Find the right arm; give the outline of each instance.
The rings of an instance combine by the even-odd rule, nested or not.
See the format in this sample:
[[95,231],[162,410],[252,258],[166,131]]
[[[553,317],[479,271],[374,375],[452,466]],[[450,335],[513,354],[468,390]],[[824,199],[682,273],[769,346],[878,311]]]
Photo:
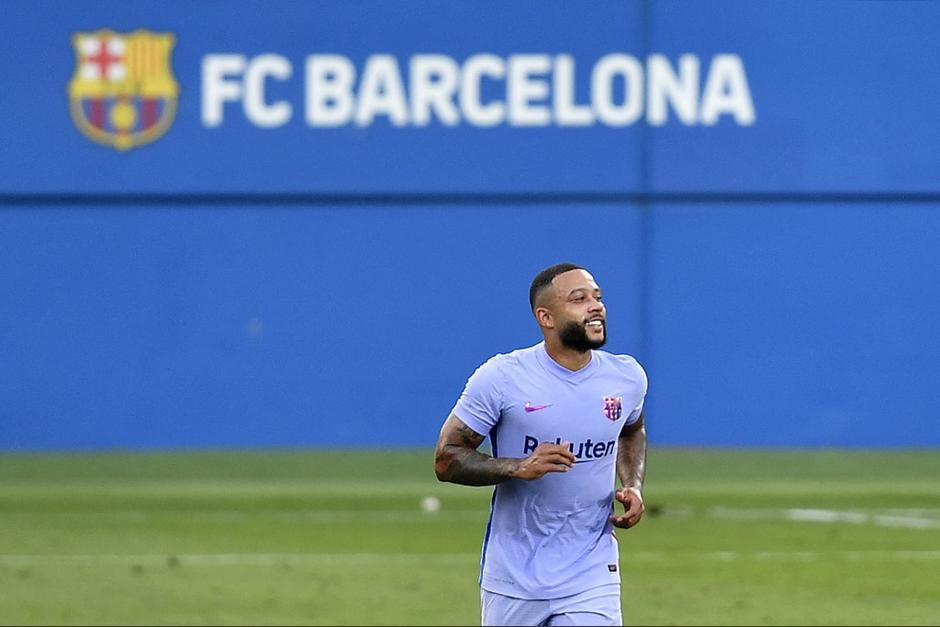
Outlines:
[[477,450],[485,438],[466,425],[452,412],[442,427],[435,453],[435,472],[439,480],[473,486],[493,485],[512,478],[534,480],[549,472],[565,472],[573,466],[575,457],[566,444],[541,443],[527,458],[495,458]]

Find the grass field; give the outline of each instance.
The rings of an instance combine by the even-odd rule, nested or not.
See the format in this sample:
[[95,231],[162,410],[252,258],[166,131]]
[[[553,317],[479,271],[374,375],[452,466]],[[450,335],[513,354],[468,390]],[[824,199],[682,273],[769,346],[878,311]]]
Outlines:
[[[477,576],[480,550],[491,489],[440,484],[433,477],[431,451],[363,451],[216,452],[123,454],[0,455],[0,624],[259,624],[400,625],[479,624]],[[940,620],[940,451],[736,451],[651,449],[646,494],[648,515],[636,529],[621,533],[624,624],[743,625],[937,625]],[[441,499],[440,512],[424,513],[418,505],[427,494]]]

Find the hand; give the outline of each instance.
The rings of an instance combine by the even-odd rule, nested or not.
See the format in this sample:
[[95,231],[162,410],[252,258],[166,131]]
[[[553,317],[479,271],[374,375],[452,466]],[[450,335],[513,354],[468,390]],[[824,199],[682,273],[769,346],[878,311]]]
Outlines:
[[622,528],[630,528],[636,525],[640,520],[645,510],[642,495],[639,489],[635,487],[625,487],[615,492],[615,496],[616,500],[624,505],[625,512],[619,515],[615,514],[611,515],[609,520],[615,527]]
[[552,443],[541,443],[536,448],[527,458],[521,460],[518,467],[512,477],[531,481],[537,479],[550,472],[566,472],[575,464],[576,460],[567,443],[556,444]]

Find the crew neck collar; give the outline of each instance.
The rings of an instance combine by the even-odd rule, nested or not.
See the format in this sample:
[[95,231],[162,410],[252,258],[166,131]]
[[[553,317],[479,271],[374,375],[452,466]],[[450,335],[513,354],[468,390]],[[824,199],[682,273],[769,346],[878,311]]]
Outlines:
[[537,353],[540,363],[551,373],[563,379],[570,381],[580,381],[590,376],[596,368],[597,362],[597,358],[593,350],[590,351],[591,355],[591,359],[585,366],[578,370],[571,370],[555,361],[547,351],[544,341],[539,344]]

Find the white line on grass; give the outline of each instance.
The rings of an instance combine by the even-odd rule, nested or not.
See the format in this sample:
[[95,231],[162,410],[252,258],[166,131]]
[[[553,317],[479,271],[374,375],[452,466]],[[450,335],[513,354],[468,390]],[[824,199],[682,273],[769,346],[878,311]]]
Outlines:
[[236,523],[253,523],[260,520],[269,521],[305,522],[331,524],[361,521],[406,522],[433,522],[443,520],[453,522],[486,523],[486,509],[424,512],[416,507],[414,511],[382,510],[365,510],[361,511],[341,510],[312,511],[296,510],[228,510],[206,511],[170,510],[137,510],[50,512],[38,511],[7,511],[2,514],[8,520],[13,517],[32,518],[98,519],[121,520],[136,522],[151,520],[184,519],[188,521]]
[[787,511],[787,518],[792,520],[812,522],[862,524],[870,523],[879,526],[923,529],[940,529],[940,521],[921,517],[894,515],[882,515],[848,511],[812,509],[792,509]]
[[[418,564],[425,563],[446,563],[476,567],[479,562],[479,553],[428,554],[371,552],[367,553],[255,553],[196,554],[161,555],[157,554],[92,554],[70,555],[43,554],[21,555],[0,555],[0,566],[28,566],[74,564],[105,564],[135,566],[273,566],[291,564],[390,562]],[[798,561],[802,562],[822,560],[868,561],[929,561],[940,560],[940,550],[871,550],[867,551],[702,551],[696,552],[628,551],[622,556],[625,563],[633,561],[660,562],[690,558],[706,561],[732,562],[746,560],[769,561]]]
[[[170,510],[59,511],[7,511],[2,513],[7,521],[24,518],[29,525],[32,518],[98,519],[139,521],[183,518],[192,522],[253,523],[257,521],[295,521],[321,524],[354,523],[358,521],[403,522],[407,523],[444,521],[479,524],[485,521],[486,509],[421,512],[416,505],[414,510],[373,510],[362,511],[340,510],[245,510],[241,509],[204,511]],[[785,520],[800,522],[861,525],[870,524],[877,526],[929,530],[940,530],[940,508],[883,508],[871,511],[795,508],[740,508],[717,506],[705,510],[705,515],[714,518],[748,520]],[[697,514],[694,507],[675,505],[664,509],[664,515],[671,518],[692,518]]]
[[869,550],[867,551],[717,551],[697,552],[693,551],[657,552],[624,552],[622,558],[624,562],[637,561],[651,561],[655,562],[681,558],[683,560],[693,558],[708,561],[732,562],[742,560],[775,561],[799,561],[834,560],[859,561],[863,560],[896,561],[919,560],[927,561],[940,560],[940,550]]
[[915,529],[940,529],[940,519],[930,516],[936,514],[936,510],[930,509],[915,510],[911,509],[896,510],[886,509],[872,513],[847,510],[796,508],[783,510],[770,508],[758,509],[716,507],[708,510],[708,515],[720,518],[730,518],[750,520],[776,520],[783,519],[800,522],[859,524],[872,524],[876,526]]
[[237,553],[215,554],[89,554],[67,555],[45,554],[17,555],[0,555],[0,565],[11,566],[23,566],[43,564],[80,563],[98,564],[103,563],[122,565],[170,565],[217,566],[266,565],[332,562],[359,563],[373,561],[421,563],[432,562],[463,563],[479,563],[479,554],[463,553],[440,554],[388,553]]

